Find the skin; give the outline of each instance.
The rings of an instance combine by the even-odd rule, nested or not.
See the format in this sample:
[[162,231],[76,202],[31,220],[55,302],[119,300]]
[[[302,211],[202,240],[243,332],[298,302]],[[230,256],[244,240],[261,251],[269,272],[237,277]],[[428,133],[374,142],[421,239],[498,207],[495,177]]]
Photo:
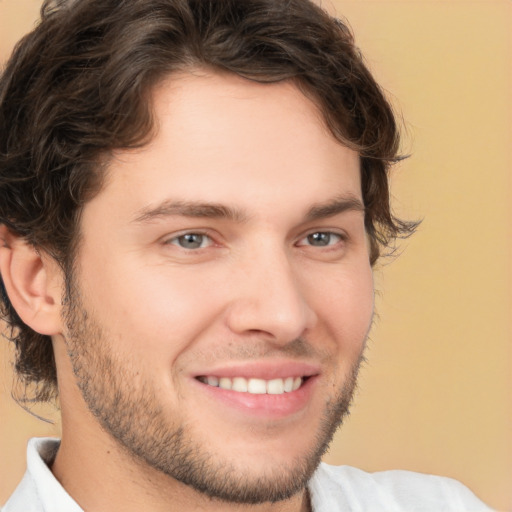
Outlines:
[[[227,74],[201,71],[175,76],[159,85],[152,95],[157,129],[155,138],[143,149],[117,151],[110,163],[105,187],[83,209],[81,237],[72,283],[71,305],[61,305],[65,279],[50,258],[40,259],[37,276],[38,287],[26,276],[25,288],[32,283],[32,306],[26,306],[26,321],[53,337],[63,421],[62,443],[51,471],[85,511],[108,510],[171,510],[309,510],[308,497],[301,483],[307,481],[349,402],[373,312],[373,283],[364,224],[358,154],[338,143],[325,126],[317,107],[291,83],[258,84]],[[208,477],[231,488],[289,488],[298,478],[301,485],[278,503],[243,504],[226,502],[180,482],[168,474],[173,455],[164,445],[182,426],[184,433],[180,447],[191,452],[187,460],[204,463]],[[196,377],[223,374],[268,378],[284,374],[306,373],[309,378],[303,390],[274,397],[221,390],[201,383]],[[28,251],[19,240],[11,239],[0,255],[3,270],[10,267],[16,247]],[[185,234],[195,234],[200,247],[186,246]]]

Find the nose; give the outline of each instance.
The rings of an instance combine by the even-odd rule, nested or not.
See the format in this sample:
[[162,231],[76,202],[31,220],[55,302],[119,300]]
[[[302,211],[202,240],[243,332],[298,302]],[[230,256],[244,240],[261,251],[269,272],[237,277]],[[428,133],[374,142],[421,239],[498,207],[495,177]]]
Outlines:
[[240,267],[235,284],[232,289],[233,295],[227,315],[227,320],[230,330],[238,334],[253,333],[258,333],[264,336],[274,343],[285,344],[298,338],[317,323],[317,315],[308,300],[308,294],[298,274],[298,269],[294,269],[284,251],[270,251],[266,253],[260,250],[257,255],[253,254],[249,261]]

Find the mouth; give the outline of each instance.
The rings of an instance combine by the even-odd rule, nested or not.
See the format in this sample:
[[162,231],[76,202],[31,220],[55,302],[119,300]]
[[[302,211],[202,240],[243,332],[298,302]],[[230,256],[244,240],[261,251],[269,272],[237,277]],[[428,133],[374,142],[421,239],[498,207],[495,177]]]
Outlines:
[[214,376],[199,376],[195,378],[200,382],[206,385],[236,392],[257,395],[281,395],[299,390],[308,379],[308,376],[291,376],[284,378],[277,378],[268,380],[257,378],[231,377]]
[[214,404],[213,413],[218,416],[229,417],[234,421],[269,421],[299,418],[321,398],[318,390],[321,382],[322,368],[319,364],[282,358],[284,359],[263,360],[244,362],[224,363],[197,370],[197,373],[191,375],[194,387],[198,392],[197,396],[207,408]]

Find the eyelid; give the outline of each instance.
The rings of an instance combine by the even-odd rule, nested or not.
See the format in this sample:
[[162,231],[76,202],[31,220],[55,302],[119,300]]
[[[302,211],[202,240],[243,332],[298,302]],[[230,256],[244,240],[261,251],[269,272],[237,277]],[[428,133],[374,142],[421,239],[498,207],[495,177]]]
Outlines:
[[340,230],[334,229],[326,229],[316,229],[310,230],[299,238],[296,245],[301,246],[316,247],[310,244],[302,244],[301,242],[307,239],[308,237],[317,233],[321,233],[325,234],[334,235],[339,238],[338,242],[333,244],[331,244],[324,246],[316,246],[322,248],[330,248],[335,247],[338,243],[342,242],[346,242],[348,240],[348,236],[346,232]]
[[[208,247],[216,244],[215,240],[211,231],[212,230],[198,228],[200,229],[186,229],[176,233],[173,233],[162,238],[163,245],[174,245],[181,249],[188,250],[182,247],[177,244],[172,243],[181,237],[188,235],[200,235],[206,237],[210,240]],[[201,247],[202,249],[206,247]]]

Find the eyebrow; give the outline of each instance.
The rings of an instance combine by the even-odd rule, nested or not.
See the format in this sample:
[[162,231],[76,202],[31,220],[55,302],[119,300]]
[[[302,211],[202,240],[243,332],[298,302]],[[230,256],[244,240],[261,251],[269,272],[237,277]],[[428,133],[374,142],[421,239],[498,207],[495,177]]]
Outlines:
[[225,219],[240,223],[246,222],[248,217],[245,213],[238,209],[226,206],[222,204],[206,202],[186,201],[176,201],[168,200],[163,202],[155,207],[146,207],[140,210],[134,220],[137,224],[151,221],[159,218],[163,218],[171,216],[182,216],[196,218],[214,218]]
[[365,208],[363,202],[355,196],[351,195],[347,195],[345,196],[340,196],[325,204],[316,205],[310,208],[306,216],[307,221],[312,221],[330,217],[340,214],[347,211],[356,211],[365,212]]
[[[167,200],[154,207],[148,206],[139,210],[134,219],[134,223],[144,223],[171,216],[182,216],[196,218],[209,218],[226,219],[238,223],[244,223],[249,219],[249,215],[242,210],[217,203],[193,201],[179,201]],[[361,200],[354,196],[349,195],[338,197],[327,203],[315,205],[310,208],[306,215],[306,221],[313,221],[318,219],[331,217],[346,211],[359,211],[364,212],[365,208]]]

